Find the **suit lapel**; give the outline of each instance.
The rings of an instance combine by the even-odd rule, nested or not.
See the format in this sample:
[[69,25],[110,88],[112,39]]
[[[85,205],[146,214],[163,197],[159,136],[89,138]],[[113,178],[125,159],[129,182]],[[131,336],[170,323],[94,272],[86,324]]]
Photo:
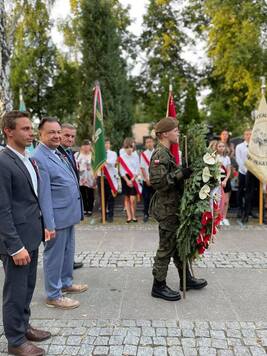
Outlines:
[[35,193],[34,188],[30,174],[24,163],[21,160],[15,153],[8,148],[6,148],[6,153],[13,158],[16,164],[26,177],[30,185],[35,197],[37,198],[36,194]]
[[70,168],[66,165],[70,163],[65,162],[67,163],[65,163],[61,161],[60,157],[57,157],[55,153],[50,152],[49,157],[50,159],[65,170],[65,172],[67,172],[72,178],[76,178],[74,174],[75,174],[74,172],[72,173],[73,172],[69,169],[73,169],[70,167]]

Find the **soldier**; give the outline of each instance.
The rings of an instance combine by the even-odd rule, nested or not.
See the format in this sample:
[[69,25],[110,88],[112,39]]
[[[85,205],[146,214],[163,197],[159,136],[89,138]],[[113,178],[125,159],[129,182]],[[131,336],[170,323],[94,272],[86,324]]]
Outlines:
[[[160,298],[171,301],[179,300],[181,297],[179,292],[171,290],[166,284],[168,266],[172,257],[180,277],[180,290],[182,290],[183,283],[182,279],[183,275],[182,264],[179,258],[176,243],[176,233],[179,223],[177,213],[179,202],[183,189],[183,181],[189,178],[192,173],[191,168],[178,168],[174,158],[170,151],[170,147],[172,143],[177,143],[178,139],[178,132],[177,121],[172,118],[167,117],[159,121],[155,127],[155,132],[159,140],[159,143],[154,152],[151,158],[149,172],[150,170],[150,183],[156,192],[152,198],[150,208],[152,214],[159,223],[159,246],[154,260],[153,271],[154,281],[151,294],[153,297]],[[207,285],[207,281],[203,279],[197,279],[192,276],[187,265],[186,276],[186,283],[187,289],[201,289]]]

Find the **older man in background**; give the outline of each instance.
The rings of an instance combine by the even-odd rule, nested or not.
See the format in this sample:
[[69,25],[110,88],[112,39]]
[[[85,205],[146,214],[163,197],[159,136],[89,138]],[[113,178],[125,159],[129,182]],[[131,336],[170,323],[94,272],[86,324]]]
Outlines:
[[[72,148],[74,146],[76,137],[76,128],[71,124],[67,123],[63,123],[61,127],[61,143],[58,149],[66,158],[69,162],[73,169],[76,175],[78,181],[79,183],[79,174],[76,163],[74,155],[74,151],[73,153]],[[81,262],[74,262],[73,267],[75,269],[81,268],[84,264]],[[81,202],[82,204],[82,199]]]

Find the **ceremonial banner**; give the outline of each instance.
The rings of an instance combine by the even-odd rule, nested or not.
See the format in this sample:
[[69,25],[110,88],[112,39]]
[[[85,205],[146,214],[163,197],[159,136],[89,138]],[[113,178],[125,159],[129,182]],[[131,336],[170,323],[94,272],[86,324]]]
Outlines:
[[262,183],[267,183],[267,106],[266,101],[263,95],[260,102],[259,108],[257,112],[253,129],[248,149],[248,158],[245,164],[248,170],[254,174]]
[[94,172],[96,172],[102,167],[105,162],[107,158],[105,147],[104,127],[103,122],[103,115],[102,100],[100,88],[99,84],[96,84],[94,91],[94,113],[93,134],[92,141],[93,145],[92,160],[92,167]]
[[[170,84],[169,95],[168,99],[167,108],[166,117],[172,117],[175,121],[176,119],[176,111],[175,104],[172,92],[172,87]],[[179,154],[179,145],[178,143],[176,144],[171,144],[171,146],[170,150],[174,157],[177,165],[181,164],[180,163]]]

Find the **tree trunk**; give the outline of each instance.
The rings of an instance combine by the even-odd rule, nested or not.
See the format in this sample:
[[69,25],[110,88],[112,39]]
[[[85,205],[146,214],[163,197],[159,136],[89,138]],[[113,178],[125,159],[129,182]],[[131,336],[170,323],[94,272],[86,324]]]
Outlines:
[[[3,108],[2,109],[4,111],[8,111],[12,110],[12,103],[10,87],[9,80],[10,76],[11,52],[10,47],[8,43],[6,29],[6,15],[4,3],[4,0],[0,0],[0,102],[2,101]],[[0,109],[1,110],[1,104]]]

